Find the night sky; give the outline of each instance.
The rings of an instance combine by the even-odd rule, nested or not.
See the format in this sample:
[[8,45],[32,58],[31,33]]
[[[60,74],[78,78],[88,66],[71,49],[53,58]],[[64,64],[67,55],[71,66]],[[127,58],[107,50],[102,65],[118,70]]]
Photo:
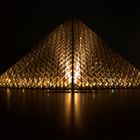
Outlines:
[[47,1],[43,2],[45,3],[32,1],[28,2],[12,0],[10,0],[4,4],[1,4],[1,13],[0,32],[1,36],[0,55],[0,73],[4,72],[4,71],[18,60],[22,56],[32,48],[38,45],[41,40],[51,31],[66,19],[70,17],[76,17],[81,20],[89,27],[99,35],[118,52],[127,60],[135,66],[140,69],[140,10],[135,7],[131,7],[131,3],[129,6],[121,7],[105,5],[104,3],[96,5],[96,4],[87,7],[83,5],[82,6],[77,4],[72,6],[72,5],[67,4],[67,6],[61,6],[63,5],[57,7],[57,4],[53,5],[49,5]]

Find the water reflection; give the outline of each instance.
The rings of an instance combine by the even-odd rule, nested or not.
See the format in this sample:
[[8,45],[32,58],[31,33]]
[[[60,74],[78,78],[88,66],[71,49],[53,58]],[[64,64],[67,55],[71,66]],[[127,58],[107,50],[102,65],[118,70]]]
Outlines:
[[[124,90],[103,90],[97,91],[95,90],[89,93],[89,91],[76,91],[73,95],[70,91],[62,93],[49,92],[45,90],[30,90],[24,89],[20,90],[10,89],[0,89],[0,99],[1,111],[4,115],[4,120],[3,125],[5,125],[9,128],[14,129],[20,134],[21,130],[26,132],[26,128],[28,128],[31,135],[35,132],[39,132],[38,135],[45,137],[46,132],[53,137],[59,136],[60,138],[64,137],[64,139],[70,137],[78,137],[85,138],[95,136],[100,137],[99,132],[103,133],[105,137],[107,135],[107,131],[111,131],[112,134],[114,134],[113,129],[122,135],[124,135],[129,132],[133,130],[135,126],[132,124],[136,121],[138,126],[138,122],[140,115],[139,107],[140,107],[140,89]],[[125,129],[127,131],[121,131]],[[8,116],[10,118],[5,118]]]

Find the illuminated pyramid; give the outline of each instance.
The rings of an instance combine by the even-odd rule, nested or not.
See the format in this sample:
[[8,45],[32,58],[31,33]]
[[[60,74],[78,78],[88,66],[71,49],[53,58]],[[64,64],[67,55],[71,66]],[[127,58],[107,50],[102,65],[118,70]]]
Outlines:
[[60,89],[79,89],[114,88],[129,88],[140,87],[140,72],[134,66],[130,64],[119,55],[112,50],[96,33],[91,30],[84,24],[78,20],[74,19],[72,20],[68,20],[62,24],[58,27],[45,38],[40,44],[40,45],[32,50],[18,61],[4,73],[0,76],[0,87],[26,88],[37,88]]

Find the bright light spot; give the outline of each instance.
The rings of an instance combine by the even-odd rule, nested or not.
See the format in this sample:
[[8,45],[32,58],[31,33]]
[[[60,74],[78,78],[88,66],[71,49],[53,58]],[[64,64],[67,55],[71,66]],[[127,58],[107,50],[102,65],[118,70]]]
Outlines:
[[10,93],[10,89],[8,87],[7,89],[7,93]]
[[11,81],[8,77],[7,80],[8,82],[12,82]]
[[111,90],[113,94],[115,91],[114,89]]
[[66,63],[66,67],[65,71],[66,75],[65,73],[66,77],[67,79],[68,77],[69,85],[71,83],[71,79],[72,79],[71,75],[71,71],[70,64]]
[[26,92],[24,91],[26,90],[22,89],[22,93]]
[[78,58],[75,69],[74,82],[75,83],[77,83],[77,81],[80,77],[80,61],[79,56]]

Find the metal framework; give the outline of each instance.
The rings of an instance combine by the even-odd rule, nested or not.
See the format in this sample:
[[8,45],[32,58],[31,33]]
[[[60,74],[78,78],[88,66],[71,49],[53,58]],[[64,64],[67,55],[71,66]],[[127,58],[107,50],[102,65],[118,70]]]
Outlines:
[[76,19],[66,21],[49,34],[40,44],[40,45],[32,50],[18,61],[4,73],[0,77],[0,87],[25,88],[36,88],[59,89],[85,89],[108,88],[131,88],[140,87],[140,71],[130,64],[125,60],[117,53],[116,53],[102,40],[100,36],[99,36],[80,21]]

